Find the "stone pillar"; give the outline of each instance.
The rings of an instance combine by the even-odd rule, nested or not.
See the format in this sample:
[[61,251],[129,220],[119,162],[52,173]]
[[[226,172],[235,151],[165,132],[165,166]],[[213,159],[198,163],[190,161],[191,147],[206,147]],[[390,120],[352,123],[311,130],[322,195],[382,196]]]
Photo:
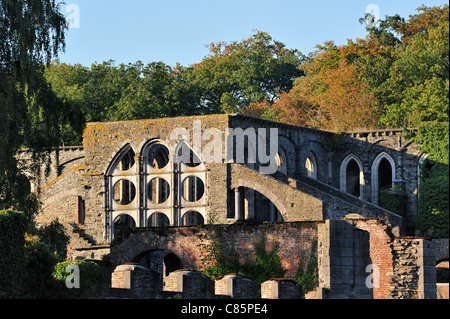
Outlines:
[[216,279],[215,284],[215,296],[226,296],[230,297],[234,299],[258,299],[258,294],[257,283],[250,279],[236,274],[229,274],[221,278]]
[[431,241],[423,239],[418,239],[418,254],[417,261],[419,268],[419,273],[418,294],[420,299],[436,299],[437,295],[436,278],[436,269],[435,264],[436,256],[434,248]]
[[436,299],[436,281],[435,254],[432,243],[426,239],[410,237],[398,238],[394,241],[393,247],[394,253],[394,271],[390,281],[390,297],[396,299],[411,299],[415,298],[424,299]]
[[130,297],[138,299],[154,299],[158,292],[157,285],[159,274],[155,271],[149,269],[143,266],[131,264],[117,266],[112,274],[111,285],[112,290],[118,290]]
[[211,294],[210,279],[198,271],[194,270],[185,269],[181,269],[171,273],[166,277],[164,279],[164,291],[175,292],[181,293],[183,295],[183,299],[207,299],[211,298]]
[[254,190],[249,188],[246,188],[245,191],[245,199],[244,197],[245,203],[245,217],[243,218],[250,220],[254,220],[255,216],[255,205],[254,201],[255,197]]
[[275,216],[276,212],[275,206],[271,201],[270,204],[270,222],[275,222],[276,220],[276,214]]
[[238,187],[236,188],[235,189],[235,218],[236,220],[240,220],[242,219],[241,210],[241,193],[239,187]]
[[372,289],[366,285],[366,280],[371,273],[366,273],[367,266],[371,265],[369,242],[369,234],[364,231],[355,229],[351,221],[343,220],[326,220],[325,223],[318,225],[318,258],[319,280],[319,288],[329,288],[328,299],[368,299],[372,297]]
[[285,279],[271,279],[261,284],[261,299],[302,299],[302,290],[301,286],[297,283],[291,280]]

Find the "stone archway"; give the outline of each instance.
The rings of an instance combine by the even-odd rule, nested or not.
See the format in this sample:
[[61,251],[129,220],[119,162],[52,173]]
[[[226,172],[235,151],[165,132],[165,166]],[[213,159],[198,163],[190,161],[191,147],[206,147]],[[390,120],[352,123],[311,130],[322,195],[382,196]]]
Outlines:
[[353,154],[350,154],[343,160],[340,166],[340,188],[342,192],[350,194],[364,200],[364,190],[365,182],[363,170],[363,165],[361,161],[358,157]]
[[392,188],[394,186],[396,173],[395,167],[395,163],[393,159],[390,155],[385,152],[382,152],[375,158],[372,165],[371,174],[371,191],[372,203],[379,205],[380,189],[384,187]]
[[152,250],[147,250],[134,257],[132,261],[133,263],[137,263],[159,273],[159,286],[160,290],[162,290],[165,277],[169,275],[172,272],[183,268],[183,263],[177,255],[171,251],[166,249],[156,249]]

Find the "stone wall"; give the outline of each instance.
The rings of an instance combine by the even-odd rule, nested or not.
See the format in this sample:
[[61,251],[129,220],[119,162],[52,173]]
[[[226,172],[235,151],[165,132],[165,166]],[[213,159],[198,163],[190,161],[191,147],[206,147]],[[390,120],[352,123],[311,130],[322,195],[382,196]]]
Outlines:
[[[414,221],[417,208],[416,198],[419,160],[421,155],[416,145],[409,143],[396,130],[363,132],[341,135],[236,115],[212,115],[205,116],[103,123],[88,123],[84,134],[83,147],[62,148],[52,161],[51,174],[46,178],[41,178],[40,183],[45,184],[81,165],[85,167],[78,189],[85,206],[85,217],[84,232],[97,244],[107,244],[111,242],[111,208],[108,204],[108,171],[113,161],[126,146],[132,148],[139,164],[145,144],[157,140],[167,145],[172,155],[181,137],[173,140],[170,135],[177,129],[186,129],[191,147],[204,149],[211,140],[200,135],[208,129],[214,129],[224,143],[228,128],[254,129],[263,128],[278,128],[279,149],[284,155],[285,174],[275,174],[270,177],[251,174],[247,168],[227,165],[225,156],[226,144],[222,143],[221,163],[205,163],[207,195],[205,209],[205,223],[226,224],[234,222],[235,210],[234,186],[248,189],[259,188],[258,192],[282,208],[287,221],[343,218],[349,213],[356,213],[362,216],[383,218],[386,214],[394,226],[402,222],[402,218],[371,203],[374,192],[372,186],[376,161],[382,155],[389,158],[393,167],[393,183],[404,189],[408,199],[406,219],[408,223]],[[361,199],[341,191],[342,173],[342,163],[350,154],[360,161],[364,178]],[[53,195],[61,205],[58,209],[63,210],[73,202],[72,198],[63,199],[64,203],[56,192],[69,190],[70,184],[66,189],[55,187],[54,195],[42,194],[44,201]],[[306,177],[305,164],[307,156],[314,156],[316,180]],[[136,224],[144,225],[145,213],[140,209],[133,213],[136,217]],[[290,188],[295,191],[284,191],[282,195],[274,193]],[[258,173],[259,163],[253,167]],[[48,187],[53,188],[55,183],[50,182]]]
[[301,299],[301,286],[293,281],[282,279],[271,279],[261,284],[260,287],[261,294],[258,292],[259,286],[256,282],[248,278],[235,274],[229,274],[221,278],[217,278],[214,283],[215,289],[212,290],[210,278],[195,270],[185,269],[178,270],[169,274],[164,280],[164,289],[160,290],[154,283],[156,274],[151,270],[142,266],[136,265],[124,265],[116,267],[112,274],[111,283],[111,289],[104,297],[112,298],[137,299],[173,298],[190,299],[242,299],[246,300],[253,299]]
[[219,297],[228,297],[238,299],[254,299],[258,298],[258,288],[256,282],[250,279],[240,275],[236,274],[229,274],[222,277],[216,278],[215,283],[215,295]]
[[[116,242],[111,249],[110,261],[115,265],[141,260],[145,253],[166,250],[180,259],[180,268],[202,269],[211,265],[210,253],[213,237],[220,233],[216,238],[228,250],[232,243],[242,257],[251,257],[255,249],[254,245],[264,233],[266,237],[266,249],[269,250],[275,242],[280,244],[279,256],[286,273],[284,279],[273,279],[263,287],[273,290],[264,292],[265,298],[273,298],[277,291],[283,291],[283,287],[275,288],[273,281],[283,284],[286,279],[292,280],[297,272],[300,256],[310,257],[313,239],[318,241],[317,256],[318,285],[316,298],[344,299],[363,298],[385,299],[392,298],[436,298],[435,254],[431,242],[425,239],[409,237],[395,238],[382,219],[348,219],[346,220],[328,220],[324,222],[304,222],[273,224],[249,224],[245,223],[229,225],[136,230],[127,237]],[[216,283],[216,296],[229,296],[236,282],[244,282],[243,278],[234,273],[219,279]],[[298,287],[290,285],[283,294],[294,294]],[[164,278],[167,287],[173,279]],[[246,285],[242,284],[242,291],[247,291]],[[302,260],[305,266],[308,260]]]
[[157,284],[159,275],[157,272],[139,265],[123,265],[116,267],[112,274],[111,283],[111,294],[115,295],[119,297],[122,296],[132,298],[154,299],[159,294],[159,288]]
[[261,284],[261,299],[302,299],[302,287],[297,283],[291,280],[282,279],[278,279],[274,278],[267,281]]
[[431,241],[421,238],[411,237],[395,238],[382,220],[376,219],[356,219],[354,220],[328,220],[323,224],[318,224],[318,237],[319,287],[328,289],[327,298],[346,298],[405,299],[417,298],[422,299],[436,299],[436,283],[435,254]]
[[[278,243],[282,248],[279,253],[282,266],[287,270],[286,277],[293,278],[296,274],[302,250],[305,256],[309,257],[312,241],[317,235],[315,222],[296,222],[294,223],[272,224],[250,224],[246,223],[223,226],[205,226],[158,229],[146,229],[138,230],[122,241],[118,241],[111,248],[110,260],[115,266],[134,261],[136,257],[140,256],[144,253],[157,250],[168,250],[175,254],[180,260],[183,268],[199,269],[209,266],[210,262],[207,258],[214,236],[220,236],[220,241],[226,249],[230,249],[232,244],[242,257],[250,257],[254,252],[254,245],[265,233],[267,250],[271,248],[274,242]],[[303,264],[306,268],[307,260]]]
[[40,189],[40,199],[42,203],[41,212],[36,218],[36,222],[38,226],[48,225],[53,221],[57,219],[64,225],[72,224],[77,222],[79,208],[78,197],[83,193],[81,185],[83,184],[83,175],[85,168],[84,166],[78,166],[69,170],[44,187]]
[[372,291],[368,286],[366,282],[369,274],[366,272],[367,266],[371,264],[369,246],[369,234],[354,227],[352,221],[347,221],[327,220],[325,223],[318,226],[318,252],[319,274],[319,287],[324,287],[330,290],[328,297],[330,299],[368,299],[372,298]]
[[390,297],[397,299],[436,299],[437,294],[436,289],[436,280],[435,253],[431,241],[421,238],[408,237],[404,238],[396,238],[393,244],[394,258],[394,270],[391,278],[390,293]]

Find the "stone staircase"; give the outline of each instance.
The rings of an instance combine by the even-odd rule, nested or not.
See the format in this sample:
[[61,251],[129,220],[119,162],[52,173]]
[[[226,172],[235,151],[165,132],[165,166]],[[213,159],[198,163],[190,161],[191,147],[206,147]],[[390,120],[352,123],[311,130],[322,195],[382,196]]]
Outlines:
[[101,260],[103,256],[109,253],[110,249],[110,245],[98,245],[90,236],[86,234],[84,229],[80,225],[74,224],[68,224],[71,229],[70,238],[71,236],[70,245],[68,251],[69,258],[73,259],[90,260]]
[[232,164],[232,187],[246,187],[254,189],[263,194],[276,205],[279,210],[284,209],[285,221],[311,220],[342,219],[346,217],[350,214],[364,218],[380,218],[390,224],[396,235],[400,235],[403,218],[400,216],[381,207],[346,193],[332,186],[314,179],[301,175],[292,178],[280,172],[270,175],[264,175],[252,169],[240,164]]

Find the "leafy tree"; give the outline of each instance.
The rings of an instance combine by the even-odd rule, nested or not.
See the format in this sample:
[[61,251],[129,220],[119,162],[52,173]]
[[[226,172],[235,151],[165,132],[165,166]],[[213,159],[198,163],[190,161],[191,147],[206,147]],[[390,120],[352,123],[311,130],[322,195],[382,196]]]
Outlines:
[[19,205],[21,184],[19,167],[15,156],[21,147],[28,147],[35,152],[35,159],[41,154],[59,142],[58,124],[60,120],[60,105],[42,75],[43,65],[47,63],[64,48],[66,24],[64,17],[59,11],[58,4],[53,0],[1,0],[0,5],[0,110],[1,117],[0,126],[0,189],[0,209]]
[[304,57],[296,50],[287,49],[284,44],[274,40],[269,34],[260,31],[248,39],[239,42],[235,41],[228,44],[223,42],[209,44],[210,54],[199,63],[195,64],[188,69],[189,77],[195,85],[199,87],[201,96],[200,105],[202,113],[227,113],[241,111],[252,102],[260,102],[265,99],[271,102],[284,91],[289,91],[292,87],[293,80],[303,74],[298,68]]
[[[64,261],[66,262],[61,262],[55,265],[52,274],[53,278],[57,281],[54,285],[54,294],[59,298],[73,299],[76,298],[87,298],[100,295],[103,289],[102,285],[103,275],[101,268],[97,263],[88,261]],[[79,267],[79,273],[80,287],[78,288],[68,289],[65,282],[71,272],[67,272],[67,267],[72,265]]]
[[420,7],[417,14],[410,17],[408,23],[401,20],[393,25],[394,30],[400,34],[403,43],[397,46],[393,56],[394,61],[390,69],[390,77],[385,83],[388,93],[392,98],[390,104],[386,106],[386,111],[381,120],[383,124],[396,127],[418,126],[423,121],[448,121],[448,109],[449,67],[448,63],[449,41],[449,6],[445,5],[441,7]]
[[66,260],[67,254],[67,247],[70,241],[70,237],[66,235],[64,227],[58,220],[54,220],[48,225],[41,228],[37,232],[42,241],[48,246],[50,251],[55,255],[58,262],[62,262],[62,261]]
[[52,290],[53,282],[52,271],[57,262],[57,258],[50,250],[47,244],[43,243],[38,236],[26,234],[25,236],[24,255],[24,267],[19,271],[22,273],[24,285],[24,291],[20,298],[48,298],[52,297],[50,294]]
[[24,264],[24,246],[25,242],[24,235],[26,228],[27,222],[25,214],[21,212],[10,210],[6,210],[4,211],[0,211],[0,295],[3,294],[10,297],[19,297],[22,292],[23,283],[23,279],[20,272],[18,270],[23,268]]

